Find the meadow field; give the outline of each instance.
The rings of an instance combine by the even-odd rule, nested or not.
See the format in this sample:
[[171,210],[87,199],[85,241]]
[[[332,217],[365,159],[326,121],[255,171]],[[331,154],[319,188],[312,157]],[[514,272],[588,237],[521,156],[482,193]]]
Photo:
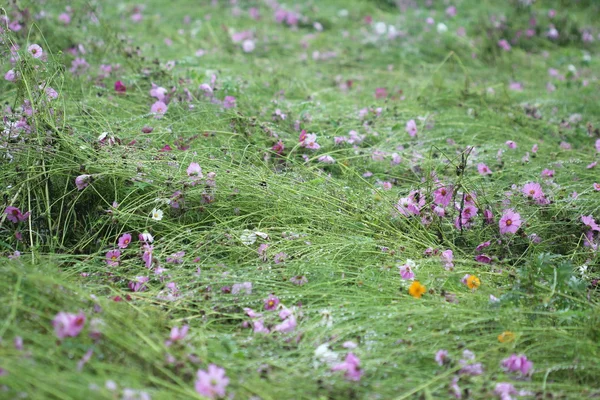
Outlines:
[[600,2],[589,0],[171,0],[8,0],[0,10],[0,92],[3,118],[0,137],[0,399],[116,399],[123,400],[226,399],[278,400],[297,399],[600,399],[600,17]]

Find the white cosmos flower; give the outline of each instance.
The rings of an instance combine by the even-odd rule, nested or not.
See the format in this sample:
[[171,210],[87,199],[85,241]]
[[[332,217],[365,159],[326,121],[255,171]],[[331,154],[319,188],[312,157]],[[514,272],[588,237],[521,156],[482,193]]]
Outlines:
[[155,208],[154,210],[153,208],[151,215],[152,219],[158,221],[162,220],[163,216],[163,211]]

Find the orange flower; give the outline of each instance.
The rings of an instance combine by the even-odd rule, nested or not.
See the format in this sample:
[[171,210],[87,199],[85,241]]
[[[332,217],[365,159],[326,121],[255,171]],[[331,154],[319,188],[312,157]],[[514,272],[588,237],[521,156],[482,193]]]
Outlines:
[[426,291],[426,287],[423,285],[418,281],[414,281],[409,288],[409,294],[414,297],[417,298],[421,298],[421,297]]
[[507,343],[511,342],[515,340],[515,335],[513,332],[509,331],[505,331],[499,335],[498,336],[498,341],[501,343]]
[[467,286],[471,289],[477,289],[480,285],[481,283],[479,277],[478,279],[475,275],[471,275],[467,278],[466,282]]

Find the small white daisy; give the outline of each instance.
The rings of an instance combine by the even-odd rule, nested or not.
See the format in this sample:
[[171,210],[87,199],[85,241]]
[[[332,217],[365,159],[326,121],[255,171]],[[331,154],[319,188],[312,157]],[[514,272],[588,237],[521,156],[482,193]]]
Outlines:
[[158,221],[162,220],[163,216],[163,211],[155,208],[154,210],[153,208],[151,215],[152,219]]

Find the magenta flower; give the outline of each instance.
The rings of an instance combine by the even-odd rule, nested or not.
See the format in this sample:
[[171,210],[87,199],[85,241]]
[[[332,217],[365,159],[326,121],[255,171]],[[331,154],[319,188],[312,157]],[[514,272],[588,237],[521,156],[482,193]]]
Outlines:
[[160,119],[167,112],[168,108],[168,106],[163,102],[159,100],[152,105],[151,108],[150,112],[155,115],[155,118]]
[[519,214],[510,209],[509,210],[505,210],[499,222],[500,232],[502,234],[510,233],[513,234],[517,232],[522,223],[521,219]]
[[24,214],[22,213],[19,208],[11,206],[7,206],[4,212],[7,216],[8,217],[5,218],[14,223],[18,223],[24,221],[29,217],[30,213],[31,212],[27,212]]
[[517,146],[516,142],[515,142],[511,140],[507,141],[505,143],[508,148],[513,149],[517,148]]
[[225,370],[211,363],[206,371],[202,370],[197,370],[197,379],[195,382],[195,391],[199,394],[210,399],[215,399],[225,397],[226,388],[229,383],[229,379],[225,374]]
[[77,337],[85,325],[86,317],[82,311],[77,314],[73,314],[64,312],[59,312],[55,317],[52,322],[55,332],[56,336],[60,339],[64,339],[66,337]]
[[267,299],[264,300],[265,310],[267,310],[271,311],[276,309],[280,302],[279,298],[271,294],[272,295],[269,295]]
[[83,190],[84,188],[88,186],[91,181],[91,175],[84,175],[86,174],[76,177],[75,182],[76,186],[79,190]]
[[345,371],[345,379],[352,381],[359,381],[364,373],[360,368],[360,360],[353,353],[349,353],[346,357],[345,361],[332,367],[332,371]]
[[520,355],[512,354],[511,356],[505,359],[501,362],[501,366],[508,372],[515,372],[519,373],[524,376],[529,375],[533,367],[533,363],[524,355]]
[[487,165],[483,163],[479,163],[477,166],[478,171],[480,175],[491,175],[492,173],[492,172]]
[[123,83],[123,82],[119,80],[120,81],[116,81],[114,85],[114,90],[118,93],[126,93],[126,87]]
[[43,54],[43,50],[42,49],[39,45],[35,44],[33,44],[28,47],[28,51],[33,57],[37,59],[41,58]]
[[125,234],[123,234],[118,240],[118,247],[123,249],[128,247],[128,246],[131,242],[132,236],[131,238],[131,234],[127,233]]
[[406,124],[406,131],[411,137],[415,137],[417,135],[418,131],[417,126],[415,121],[411,119]]
[[106,254],[106,261],[108,265],[112,267],[117,266],[119,265],[121,253],[118,249],[111,249],[113,250],[109,250]]

